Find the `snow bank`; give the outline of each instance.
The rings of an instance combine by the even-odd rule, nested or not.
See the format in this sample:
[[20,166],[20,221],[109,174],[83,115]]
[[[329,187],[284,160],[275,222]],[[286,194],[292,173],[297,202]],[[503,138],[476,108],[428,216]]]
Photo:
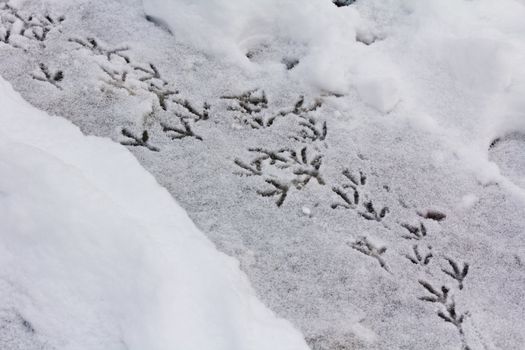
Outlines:
[[[0,349],[28,348],[26,337],[34,337],[43,348],[64,349],[183,349],[187,350],[308,349],[301,336],[288,322],[277,318],[259,302],[236,261],[218,252],[194,225],[186,214],[124,148],[106,139],[83,136],[77,128],[60,118],[50,117],[30,106],[0,77],[0,267],[0,329]],[[18,324],[27,331],[16,336],[2,337],[8,328],[14,328]]]
[[[328,0],[311,0],[299,3],[293,0],[234,0],[230,1],[214,0],[143,0],[144,8],[147,15],[170,28],[176,38],[207,53],[237,62],[246,67],[270,70],[277,64],[284,70],[282,60],[287,58],[298,59],[299,63],[292,73],[298,76],[307,77],[312,82],[325,88],[338,90],[346,88],[348,63],[354,62],[355,52],[356,23],[360,22],[356,12],[350,7],[338,8]],[[276,53],[271,59],[267,60],[261,65],[250,65],[247,56],[260,50]]]
[[403,81],[399,85],[400,99],[405,102],[403,114],[428,130],[440,136],[478,177],[484,183],[493,181],[506,182],[496,165],[489,162],[489,146],[496,139],[512,133],[525,133],[525,112],[523,101],[525,86],[525,5],[514,0],[488,1],[431,0],[422,2],[414,0],[392,1],[371,0],[356,3],[359,12],[375,32],[381,32],[384,39],[370,46],[370,55],[379,55],[390,62],[390,67]]

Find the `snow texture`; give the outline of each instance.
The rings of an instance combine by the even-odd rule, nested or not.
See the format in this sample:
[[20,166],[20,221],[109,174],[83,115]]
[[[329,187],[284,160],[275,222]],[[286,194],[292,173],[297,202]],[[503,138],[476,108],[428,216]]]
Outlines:
[[0,143],[0,284],[0,349],[9,349],[261,349],[301,350],[308,348],[300,333],[284,320],[278,319],[258,301],[244,274],[238,269],[238,262],[217,251],[170,196],[138,163],[127,150],[107,139],[83,136],[77,128],[61,118],[51,117],[29,105],[0,77],[0,103],[2,107]]
[[525,3],[521,0],[360,0],[339,7],[329,0],[292,1],[288,0],[212,0],[42,1],[11,1],[0,8],[0,72],[28,102],[49,113],[65,116],[86,133],[111,138],[127,146],[141,163],[182,205],[196,224],[222,251],[239,259],[253,286],[266,305],[301,329],[312,350],[353,349],[521,349],[525,341],[525,184],[525,20]]

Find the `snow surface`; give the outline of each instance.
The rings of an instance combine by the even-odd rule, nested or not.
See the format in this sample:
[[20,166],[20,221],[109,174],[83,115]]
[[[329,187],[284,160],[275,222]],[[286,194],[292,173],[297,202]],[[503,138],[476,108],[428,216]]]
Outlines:
[[[170,27],[175,38],[210,53],[222,53],[227,59],[233,54],[241,64],[249,62],[246,54],[254,47],[262,45],[277,46],[283,51],[299,51],[299,63],[292,73],[295,78],[312,77],[316,86],[341,93],[356,89],[363,101],[383,113],[390,112],[402,99],[418,121],[428,115],[427,128],[437,133],[445,134],[472,167],[481,173],[479,178],[486,182],[495,179],[504,181],[487,162],[487,146],[497,137],[513,132],[525,133],[524,95],[525,91],[525,20],[525,6],[516,0],[493,1],[489,0],[469,1],[450,0],[358,1],[355,6],[338,8],[323,0],[311,0],[299,6],[292,0],[227,1],[213,0],[143,0],[146,14]],[[270,70],[274,61],[253,68]],[[378,41],[371,50],[364,46],[374,40]],[[519,188],[513,189],[525,197],[525,193]]]
[[[71,120],[85,133],[108,137],[127,145],[139,161],[182,205],[196,224],[222,251],[237,258],[262,300],[273,310],[300,328],[312,349],[522,349],[525,339],[525,187],[524,63],[525,49],[525,2],[509,0],[358,0],[349,6],[335,7],[330,0],[292,1],[286,0],[230,1],[140,0],[10,1],[22,16],[64,16],[64,21],[53,21],[45,41],[14,28],[23,24],[9,9],[1,8],[0,57],[0,74],[36,107]],[[434,300],[426,285],[431,285],[438,295],[448,289],[447,296]],[[51,73],[47,80],[40,66],[43,62]],[[12,35],[5,41],[5,28],[11,28]],[[456,274],[447,258],[457,266]],[[461,281],[465,265],[470,267]]]
[[77,128],[61,118],[51,117],[29,105],[0,77],[1,132],[0,151],[0,284],[0,349],[6,349],[246,349],[308,349],[301,334],[287,322],[277,318],[258,301],[244,274],[240,272],[237,261],[219,252],[195,226],[187,215],[123,147],[106,139],[84,136]]

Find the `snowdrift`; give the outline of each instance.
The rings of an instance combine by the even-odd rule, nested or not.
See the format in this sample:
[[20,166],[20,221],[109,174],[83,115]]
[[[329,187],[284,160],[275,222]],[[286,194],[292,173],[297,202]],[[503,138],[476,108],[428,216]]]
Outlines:
[[[292,61],[300,57],[299,64],[293,74],[305,76],[313,83],[328,89],[342,89],[345,85],[347,67],[348,63],[354,62],[356,57],[356,24],[360,23],[357,12],[351,8],[338,8],[329,1],[323,0],[310,0],[299,4],[292,0],[263,0],[255,1],[241,0],[231,1],[209,0],[143,0],[145,13],[154,21],[169,28],[177,40],[184,42],[207,53],[238,64],[249,70],[265,70],[282,69],[282,59]],[[250,64],[250,59],[260,61],[262,68]],[[263,50],[265,54],[257,57]]]

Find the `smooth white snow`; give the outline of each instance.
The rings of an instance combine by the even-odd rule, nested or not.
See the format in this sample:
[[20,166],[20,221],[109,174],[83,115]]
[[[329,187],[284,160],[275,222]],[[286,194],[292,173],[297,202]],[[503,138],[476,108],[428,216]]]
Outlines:
[[48,348],[53,349],[108,349],[263,350],[272,349],[293,350],[308,349],[301,335],[287,322],[278,318],[257,299],[244,274],[240,272],[237,261],[217,251],[164,189],[145,171],[125,148],[107,139],[84,136],[78,129],[62,118],[52,117],[32,107],[17,94],[6,81],[0,78],[0,297],[0,349]]

